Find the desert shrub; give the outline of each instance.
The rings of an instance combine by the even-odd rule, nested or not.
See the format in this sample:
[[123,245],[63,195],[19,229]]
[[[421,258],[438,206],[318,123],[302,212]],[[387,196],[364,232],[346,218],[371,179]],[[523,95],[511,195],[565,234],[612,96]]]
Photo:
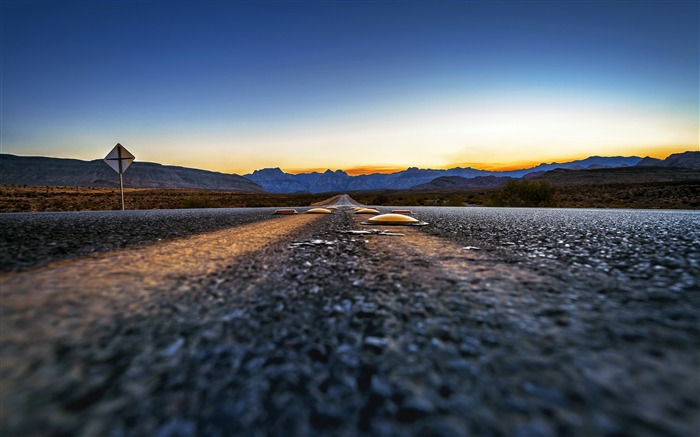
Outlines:
[[463,206],[464,204],[464,200],[459,196],[449,196],[445,204],[448,206]]
[[183,200],[182,208],[215,208],[219,206],[215,201],[209,198],[202,196],[191,196]]
[[555,196],[556,192],[556,188],[547,181],[519,180],[510,180],[503,187],[490,195],[487,204],[491,206],[522,207],[549,207],[556,206],[556,201]]
[[389,197],[385,194],[378,194],[380,195],[375,196],[373,201],[372,204],[375,205],[386,205],[389,201]]

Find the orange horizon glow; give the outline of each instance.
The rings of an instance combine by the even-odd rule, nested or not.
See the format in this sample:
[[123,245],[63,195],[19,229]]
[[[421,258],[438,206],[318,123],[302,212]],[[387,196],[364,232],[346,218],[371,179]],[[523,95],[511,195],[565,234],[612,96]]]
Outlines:
[[[605,157],[620,156],[638,156],[642,158],[648,157],[660,159],[665,159],[673,154],[688,151],[693,151],[694,147],[680,146],[662,146],[664,147],[646,148],[639,148],[638,151],[643,153],[620,154],[590,155],[570,155],[562,157],[555,157],[550,159],[517,161],[508,163],[492,162],[462,162],[440,168],[447,169],[458,167],[469,167],[480,170],[493,171],[507,171],[518,170],[535,167],[541,164],[562,163],[570,162],[585,159],[592,156],[601,156]],[[700,151],[699,146],[696,151]]]
[[[129,136],[121,135],[113,140],[100,133],[86,133],[83,144],[66,157],[88,159],[101,158],[116,142],[120,142],[141,161],[243,175],[261,169],[278,167],[291,174],[341,169],[353,176],[376,173],[392,173],[412,167],[438,169],[469,167],[487,171],[504,171],[534,167],[541,163],[568,162],[594,156],[631,156],[664,158],[673,153],[700,149],[698,141],[699,124],[695,115],[687,113],[661,113],[651,106],[631,106],[623,101],[596,96],[558,96],[524,93],[512,95],[508,93],[472,100],[407,106],[398,110],[346,115],[282,126],[278,129],[244,129],[223,135],[221,126],[215,124],[194,132],[179,127],[171,129],[168,135],[158,135],[149,131]],[[56,152],[47,141],[37,141],[37,146],[22,145],[17,151],[3,143],[3,152],[49,156]],[[94,144],[106,144],[110,146],[96,152]]]
[[[675,153],[681,153],[687,151],[700,151],[700,147],[696,150],[692,147],[665,146],[653,148],[639,148],[643,153],[592,155],[565,156],[538,160],[515,161],[510,163],[496,162],[456,162],[452,164],[440,166],[422,166],[418,164],[409,166],[424,169],[446,170],[458,167],[464,168],[469,167],[475,169],[496,172],[518,170],[535,167],[541,164],[563,163],[586,159],[591,156],[601,156],[605,157],[620,156],[634,156],[664,159]],[[299,174],[317,172],[322,173],[328,170],[334,171],[339,169],[351,176],[363,175],[377,173],[388,174],[403,171],[409,168],[404,166],[375,166],[370,165],[352,167],[347,169],[337,168],[296,168],[282,171],[291,174]]]
[[354,176],[366,174],[370,174],[377,173],[386,174],[393,173],[401,171],[406,170],[406,167],[392,166],[362,166],[358,167],[353,167],[345,171],[350,175]]
[[[442,169],[459,167],[470,167],[491,171],[500,171],[532,167],[542,163],[573,161],[591,156],[631,156],[664,158],[672,153],[698,149],[698,122],[691,117],[674,117],[667,114],[659,114],[648,108],[629,108],[618,102],[596,101],[582,98],[572,102],[553,99],[524,98],[485,101],[477,108],[476,102],[465,106],[443,106],[438,112],[419,109],[393,114],[384,119],[357,119],[344,124],[321,124],[312,130],[293,130],[276,132],[268,137],[244,136],[237,141],[250,147],[247,151],[240,153],[237,167],[227,166],[227,170],[248,171],[258,168],[279,167],[295,173],[341,169],[353,175],[396,172],[411,167]],[[207,161],[217,160],[220,155],[213,149]]]
[[[89,160],[100,159],[119,142],[141,161],[242,175],[261,169],[280,168],[292,174],[341,169],[351,176],[392,173],[410,168],[439,169],[470,167],[488,171],[505,171],[596,156],[651,156],[660,158],[670,153],[700,149],[698,91],[697,5],[654,3],[629,10],[577,4],[571,9],[536,2],[511,10],[510,2],[445,2],[441,5],[425,2],[399,9],[389,3],[372,5],[369,15],[360,5],[310,6],[302,12],[283,7],[216,2],[203,10],[193,3],[176,9],[159,30],[172,46],[143,70],[124,77],[111,63],[122,55],[123,37],[112,25],[112,15],[87,6],[79,13],[103,23],[110,32],[96,32],[90,20],[76,20],[76,30],[95,39],[76,47],[73,36],[57,32],[63,19],[75,19],[73,7],[42,11],[32,7],[2,9],[13,16],[1,30],[8,44],[6,63],[16,65],[3,75],[0,152],[28,156],[57,156]],[[133,60],[150,57],[149,47],[137,42],[152,38],[152,29],[142,26],[141,12],[158,16],[156,1],[152,10],[140,6],[122,18],[134,20]],[[49,68],[57,53],[75,55],[75,75]],[[28,29],[40,30],[53,44],[39,44],[29,57],[25,37]],[[583,16],[597,32],[561,32],[561,25],[578,29]],[[200,51],[181,53],[181,44],[191,45],[192,36],[198,38]],[[274,20],[260,39],[259,18]],[[182,26],[196,26],[197,33],[182,34]]]
[[334,171],[337,170],[341,170],[351,176],[370,174],[377,173],[388,174],[406,170],[407,167],[395,166],[373,166],[365,166],[353,167],[345,169],[324,167],[310,168],[303,168],[301,169],[295,168],[283,171],[290,174],[300,174],[317,172],[322,173],[328,170]]
[[[608,154],[594,149],[591,153],[575,154],[548,154],[538,159],[517,160],[506,162],[499,160],[489,161],[485,159],[479,161],[464,159],[451,159],[449,164],[442,164],[423,162],[419,159],[404,165],[355,165],[345,167],[332,162],[328,167],[306,167],[286,166],[282,157],[277,161],[273,159],[258,163],[253,159],[242,160],[235,166],[221,162],[221,159],[212,163],[213,154],[197,159],[181,156],[174,159],[161,159],[157,156],[142,154],[136,148],[132,148],[137,157],[137,162],[151,162],[163,165],[178,166],[227,174],[245,175],[261,169],[279,167],[287,174],[298,174],[316,172],[322,173],[328,170],[334,171],[339,169],[344,171],[351,176],[356,176],[376,173],[385,174],[403,171],[410,167],[425,169],[445,170],[459,167],[464,168],[468,167],[476,169],[495,172],[517,170],[531,168],[544,163],[562,163],[585,159],[591,156],[601,156],[605,157],[620,156],[627,156],[650,157],[660,159],[664,159],[673,154],[689,151],[700,151],[700,146],[696,145],[688,146],[669,146],[629,147],[622,147],[612,148]],[[102,158],[91,155],[52,156],[56,158],[92,160]],[[40,152],[19,156],[43,156],[52,157],[50,153]]]

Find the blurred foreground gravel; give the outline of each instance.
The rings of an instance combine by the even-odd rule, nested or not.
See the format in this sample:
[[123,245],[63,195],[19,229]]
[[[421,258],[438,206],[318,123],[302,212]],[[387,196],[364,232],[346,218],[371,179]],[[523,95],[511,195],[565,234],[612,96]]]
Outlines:
[[[284,435],[589,436],[697,436],[700,430],[700,214],[692,212],[537,210],[463,208],[415,208],[416,216],[432,224],[421,228],[391,227],[405,236],[353,235],[341,231],[366,228],[346,210],[320,218],[205,276],[178,276],[179,286],[145,294],[136,306],[125,297],[90,321],[85,333],[66,328],[90,311],[92,295],[81,295],[81,278],[76,278],[75,295],[64,303],[59,297],[19,315],[2,308],[4,317],[12,316],[12,336],[1,332],[0,357],[20,364],[2,370],[1,435],[170,436]],[[43,320],[57,320],[50,328],[50,337],[30,335]]]
[[10,213],[0,214],[0,272],[16,271],[53,261],[80,257],[93,253],[119,249],[199,233],[206,232],[272,217],[273,208],[241,208],[237,209],[205,209],[165,210],[68,212],[26,213]]

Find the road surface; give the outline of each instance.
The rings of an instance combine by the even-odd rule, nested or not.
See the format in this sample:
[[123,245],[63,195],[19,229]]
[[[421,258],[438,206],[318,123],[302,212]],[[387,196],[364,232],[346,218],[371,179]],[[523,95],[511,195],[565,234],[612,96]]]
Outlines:
[[[472,208],[414,208],[414,216],[430,224],[423,227],[376,227],[359,224],[368,217],[352,214],[349,197],[339,198],[340,209],[331,215],[274,216],[271,209],[152,211],[0,215],[2,271],[0,278],[0,435],[190,436],[263,435],[696,436],[700,430],[700,213],[684,211],[575,210]],[[399,236],[347,232],[372,229],[404,234]]]

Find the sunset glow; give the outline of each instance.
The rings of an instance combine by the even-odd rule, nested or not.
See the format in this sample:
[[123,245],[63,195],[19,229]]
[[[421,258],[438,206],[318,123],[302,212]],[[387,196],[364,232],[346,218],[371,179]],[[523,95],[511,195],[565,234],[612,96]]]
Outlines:
[[243,174],[265,167],[279,167],[292,173],[343,169],[352,175],[403,170],[408,167],[439,168],[466,166],[490,170],[504,170],[592,156],[636,155],[663,158],[672,153],[700,149],[698,97],[698,2],[387,2],[201,3],[56,2],[51,4],[6,2],[2,4],[2,153],[97,160],[119,141],[136,155],[137,160]]

